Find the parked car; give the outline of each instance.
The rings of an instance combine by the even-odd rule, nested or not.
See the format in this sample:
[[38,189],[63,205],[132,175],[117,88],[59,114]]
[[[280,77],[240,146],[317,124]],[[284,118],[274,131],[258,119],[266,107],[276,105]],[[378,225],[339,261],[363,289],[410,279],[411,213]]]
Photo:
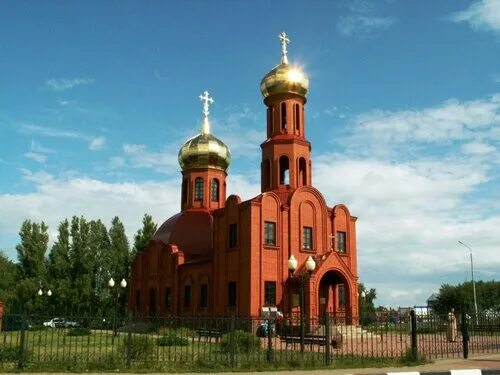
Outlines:
[[[22,317],[21,315],[5,315],[3,318],[3,323],[2,330],[5,331],[14,331],[21,330],[23,326],[23,322]],[[31,329],[33,325],[31,321],[27,320],[24,327],[26,329]]]
[[42,324],[46,327],[53,328],[73,328],[78,327],[78,323],[74,321],[70,321],[65,319],[66,318],[54,318]]

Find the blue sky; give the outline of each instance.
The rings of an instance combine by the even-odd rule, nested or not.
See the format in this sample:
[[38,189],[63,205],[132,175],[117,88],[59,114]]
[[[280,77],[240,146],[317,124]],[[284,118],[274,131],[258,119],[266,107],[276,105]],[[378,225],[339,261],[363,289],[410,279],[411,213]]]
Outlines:
[[79,214],[108,221],[117,214],[124,222],[130,236],[138,229],[143,212],[149,212],[161,223],[179,208],[179,168],[175,157],[184,140],[200,131],[201,107],[197,97],[207,88],[216,101],[211,110],[214,133],[228,144],[234,154],[229,177],[229,190],[246,200],[259,192],[259,143],[264,140],[265,114],[259,87],[261,77],[280,61],[279,33],[284,30],[290,35],[289,58],[311,77],[307,108],[307,135],[313,146],[313,182],[324,194],[330,205],[344,202],[358,218],[360,280],[378,289],[380,305],[420,304],[444,282],[461,282],[468,278],[467,250],[456,243],[460,239],[474,248],[478,278],[498,279],[500,266],[500,177],[500,1],[384,1],[253,1],[183,1],[176,2],[102,1],[4,1],[0,6],[0,247],[14,259],[19,227],[24,218],[47,221],[53,234],[61,219]]

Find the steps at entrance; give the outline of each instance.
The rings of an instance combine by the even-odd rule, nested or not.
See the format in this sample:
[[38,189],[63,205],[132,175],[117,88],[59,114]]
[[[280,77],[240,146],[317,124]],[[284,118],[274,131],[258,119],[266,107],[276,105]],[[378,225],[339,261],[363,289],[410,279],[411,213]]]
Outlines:
[[[361,326],[353,325],[331,325],[331,334],[341,334],[344,339],[355,339],[368,338],[379,337],[379,335],[369,332]],[[326,330],[324,325],[319,325],[313,333],[320,335],[325,335]]]

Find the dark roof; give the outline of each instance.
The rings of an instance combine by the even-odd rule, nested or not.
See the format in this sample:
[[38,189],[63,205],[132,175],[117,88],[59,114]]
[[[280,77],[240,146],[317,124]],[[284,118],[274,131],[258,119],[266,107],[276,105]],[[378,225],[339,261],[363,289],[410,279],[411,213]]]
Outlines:
[[213,243],[212,239],[213,233],[213,218],[211,214],[205,211],[184,211],[173,216],[164,222],[159,228],[153,237],[153,240],[160,240],[166,245],[170,244],[177,245],[178,249],[187,254],[205,255],[211,252]]

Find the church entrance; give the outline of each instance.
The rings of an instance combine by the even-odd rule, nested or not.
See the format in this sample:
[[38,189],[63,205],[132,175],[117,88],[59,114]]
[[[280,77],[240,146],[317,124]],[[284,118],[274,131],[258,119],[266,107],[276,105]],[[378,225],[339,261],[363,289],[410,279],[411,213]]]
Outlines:
[[340,272],[333,270],[324,274],[319,284],[319,305],[320,318],[328,314],[332,322],[339,323],[348,324],[352,321],[350,305],[351,307],[350,293],[347,281]]

